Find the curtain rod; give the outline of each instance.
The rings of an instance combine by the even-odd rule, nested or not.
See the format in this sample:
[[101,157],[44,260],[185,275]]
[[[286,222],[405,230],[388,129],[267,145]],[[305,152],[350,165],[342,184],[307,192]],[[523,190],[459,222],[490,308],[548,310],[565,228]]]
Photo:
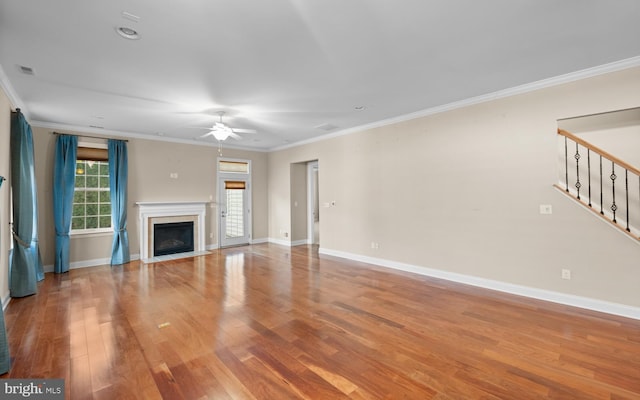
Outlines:
[[[84,135],[74,134],[76,136],[89,138],[100,139],[113,139],[113,138],[97,136]],[[61,133],[57,132],[53,131],[55,132],[51,132],[55,135],[59,135],[64,134],[66,133]],[[120,140],[126,142],[130,141],[126,139],[114,139],[116,140]]]

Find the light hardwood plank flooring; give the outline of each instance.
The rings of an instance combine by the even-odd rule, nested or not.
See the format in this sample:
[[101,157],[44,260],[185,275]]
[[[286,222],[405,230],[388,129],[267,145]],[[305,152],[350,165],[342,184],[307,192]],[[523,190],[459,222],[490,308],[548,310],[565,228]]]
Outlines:
[[287,248],[270,243],[215,251],[211,255],[147,264],[136,262],[113,268],[106,266],[74,270],[62,275],[47,274],[36,296],[12,300],[5,312],[13,367],[3,378],[65,378],[67,399],[513,399],[640,399],[640,321],[553,304],[316,254],[317,246]]

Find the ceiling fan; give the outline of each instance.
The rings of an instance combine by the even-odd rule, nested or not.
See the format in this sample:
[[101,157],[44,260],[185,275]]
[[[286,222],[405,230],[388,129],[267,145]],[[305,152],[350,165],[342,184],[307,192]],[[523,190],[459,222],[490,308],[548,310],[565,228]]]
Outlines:
[[209,132],[201,136],[201,138],[209,136],[213,136],[219,141],[224,141],[230,137],[237,140],[242,140],[242,137],[237,133],[245,133],[254,134],[258,132],[253,129],[232,128],[222,122],[222,118],[225,113],[224,111],[218,112],[219,116],[219,121],[214,123],[213,127],[208,127]]

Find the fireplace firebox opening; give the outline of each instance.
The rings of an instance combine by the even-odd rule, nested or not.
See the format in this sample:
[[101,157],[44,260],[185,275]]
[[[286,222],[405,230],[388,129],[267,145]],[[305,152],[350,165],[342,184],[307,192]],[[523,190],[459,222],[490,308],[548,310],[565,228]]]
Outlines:
[[186,222],[159,223],[153,224],[153,256],[159,256],[194,251],[194,221],[188,221]]

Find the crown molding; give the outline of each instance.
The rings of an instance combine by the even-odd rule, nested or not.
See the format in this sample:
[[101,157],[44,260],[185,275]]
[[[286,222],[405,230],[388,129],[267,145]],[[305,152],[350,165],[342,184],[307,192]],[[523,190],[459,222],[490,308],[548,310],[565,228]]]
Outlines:
[[573,72],[525,84],[502,90],[454,102],[383,120],[342,130],[313,138],[269,149],[269,151],[279,151],[354,133],[390,125],[432,115],[517,95],[535,91],[576,81],[640,66],[640,56],[630,58]]
[[8,98],[11,104],[15,109],[20,108],[21,111],[25,116],[28,120],[29,115],[28,111],[24,106],[23,102],[15,91],[4,70],[0,63],[0,86]]
[[[216,142],[205,142],[194,139],[184,139],[161,136],[155,136],[151,135],[98,128],[79,126],[42,121],[30,121],[30,126],[58,131],[65,131],[63,133],[77,133],[80,135],[84,133],[101,136],[108,138],[136,139],[156,141],[176,143],[212,147],[217,147],[220,145]],[[264,152],[269,151],[264,149],[250,149],[238,146],[222,144],[222,149],[231,149],[258,152]]]
[[[453,110],[551,87],[605,74],[615,72],[640,66],[640,56],[626,59],[549,78],[522,85],[430,108],[419,111],[350,128],[285,145],[264,149],[254,149],[238,146],[224,144],[221,148],[260,152],[278,151],[305,145],[371,129],[377,128]],[[183,139],[157,136],[69,125],[40,121],[32,121],[30,125],[44,128],[83,132],[101,135],[113,135],[122,137],[205,146],[218,147],[218,143],[203,142],[191,139]],[[24,115],[29,119],[29,114],[22,101],[13,88],[1,64],[0,66],[0,85],[15,108],[20,108]]]

